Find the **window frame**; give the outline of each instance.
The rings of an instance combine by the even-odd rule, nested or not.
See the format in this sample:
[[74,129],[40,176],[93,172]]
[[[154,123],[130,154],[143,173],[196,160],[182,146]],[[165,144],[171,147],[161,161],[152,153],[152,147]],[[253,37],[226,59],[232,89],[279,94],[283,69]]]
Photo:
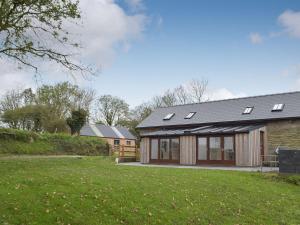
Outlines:
[[252,113],[254,109],[254,106],[247,106],[246,108],[245,106],[243,113],[242,114],[244,115],[248,115]]
[[[207,164],[226,165],[236,165],[236,151],[235,138],[236,138],[234,134],[217,134],[213,135],[197,135],[196,138],[196,164],[203,165]],[[222,155],[221,160],[211,160],[210,157],[210,141],[209,141],[211,137],[220,137],[221,139],[221,143]],[[226,137],[232,137],[233,139],[233,145],[235,157],[234,160],[224,160],[224,138]],[[198,157],[199,151],[198,138],[206,138],[207,144],[207,159],[205,160],[199,160]]]
[[[179,164],[180,162],[180,137],[178,136],[154,136],[149,139],[149,162],[152,163],[174,163]],[[161,139],[168,139],[169,143],[169,159],[161,159],[160,154],[160,145]],[[172,160],[171,142],[172,139],[177,139],[179,144],[179,153],[178,160]],[[157,153],[158,155],[158,159],[153,159],[151,158],[152,152],[152,139],[157,139],[158,141],[158,149]]]
[[184,119],[189,119],[193,118],[196,113],[197,112],[189,112],[185,117]]
[[[118,139],[114,139],[114,145],[116,146],[120,145],[120,140]],[[118,141],[118,144],[115,144],[116,141]]]
[[164,121],[171,120],[175,115],[175,113],[168,113],[163,119]]
[[285,104],[283,103],[278,103],[274,104],[274,105],[271,111],[274,112],[278,112],[283,111],[283,110],[285,106]]

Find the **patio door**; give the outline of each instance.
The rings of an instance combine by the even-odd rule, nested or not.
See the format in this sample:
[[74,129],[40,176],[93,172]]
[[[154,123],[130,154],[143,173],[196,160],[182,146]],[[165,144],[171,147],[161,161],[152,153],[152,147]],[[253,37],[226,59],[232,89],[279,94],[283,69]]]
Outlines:
[[235,155],[234,136],[211,136],[207,137],[198,137],[197,140],[197,162],[200,164],[235,164]]
[[179,143],[179,138],[173,137],[175,138],[152,138],[150,141],[150,162],[155,163],[179,163],[180,148]]

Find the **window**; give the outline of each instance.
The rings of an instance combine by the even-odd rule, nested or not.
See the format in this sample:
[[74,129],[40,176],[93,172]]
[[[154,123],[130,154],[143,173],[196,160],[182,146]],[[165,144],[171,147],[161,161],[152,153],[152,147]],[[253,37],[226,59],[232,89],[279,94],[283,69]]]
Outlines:
[[114,145],[120,145],[120,140],[115,139],[114,141]]
[[244,114],[251,114],[251,112],[252,112],[254,107],[246,107],[243,113]]
[[151,139],[151,159],[158,159],[158,139]]
[[281,104],[275,104],[273,107],[272,111],[282,111],[284,107],[284,104],[280,103]]
[[170,140],[171,144],[170,142],[171,159],[174,160],[179,160],[179,156],[180,152],[179,154],[180,151],[179,140],[178,138],[174,138]]
[[170,158],[170,142],[169,140],[171,139],[160,139],[160,159],[165,160],[169,160]]
[[221,141],[221,137],[210,137],[209,140],[210,152],[209,150],[210,154],[210,160],[222,160],[222,154]]
[[150,142],[150,161],[153,160],[169,161],[178,162],[180,158],[180,143],[179,138],[152,138]]
[[197,113],[195,112],[191,112],[184,118],[186,119],[190,119]]
[[228,160],[233,161],[235,160],[234,143],[234,138],[232,137],[224,137],[224,160]]
[[169,113],[171,114],[167,114],[164,118],[163,120],[169,120],[176,114],[174,113]]
[[207,138],[205,137],[199,137],[198,140],[198,160],[207,160]]
[[127,140],[126,143],[126,145],[131,145],[131,141]]

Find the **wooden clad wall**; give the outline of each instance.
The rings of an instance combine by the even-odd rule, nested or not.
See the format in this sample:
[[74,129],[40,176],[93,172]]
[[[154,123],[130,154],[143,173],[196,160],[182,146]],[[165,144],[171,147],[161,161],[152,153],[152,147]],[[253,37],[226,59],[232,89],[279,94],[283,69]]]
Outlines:
[[187,165],[195,165],[196,163],[196,136],[181,136],[180,139],[180,164]]
[[[235,135],[236,153],[236,165],[239,166],[259,166],[261,162],[260,153],[260,131],[265,131],[265,128],[261,128],[252,131],[248,133],[242,134],[237,134]],[[266,147],[267,140],[266,139],[266,133],[264,142]]]
[[236,159],[236,165],[239,166],[251,166],[250,160],[249,143],[249,136],[246,132],[245,134],[236,134],[235,137],[235,141]]
[[150,139],[148,138],[142,138],[140,144],[140,159],[141,163],[149,163],[150,151]]
[[[257,129],[249,133],[250,146],[249,147],[251,155],[251,166],[260,166],[261,162],[260,142],[260,131],[266,131],[265,127],[263,128]],[[265,138],[264,142],[266,143],[266,135],[265,133]],[[267,147],[265,144],[265,148]]]

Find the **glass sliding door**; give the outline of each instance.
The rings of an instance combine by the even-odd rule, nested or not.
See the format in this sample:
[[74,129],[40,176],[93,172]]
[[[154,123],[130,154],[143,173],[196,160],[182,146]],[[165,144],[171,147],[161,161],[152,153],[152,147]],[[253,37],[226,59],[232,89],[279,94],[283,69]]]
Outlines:
[[171,155],[171,159],[176,161],[179,160],[179,153],[180,155],[179,151],[180,153],[179,139],[177,138],[172,138],[174,139],[170,139],[171,145],[170,143]]
[[230,161],[234,161],[235,159],[234,142],[234,138],[231,136],[227,136],[229,137],[224,137],[224,160]]
[[169,163],[179,163],[180,159],[180,139],[176,137],[165,138],[155,137],[150,139],[150,162],[157,163],[161,162],[164,163],[164,162]]
[[151,155],[150,159],[153,160],[157,160],[158,158],[158,139],[151,139]]
[[208,148],[207,143],[207,138],[205,137],[199,137],[198,140],[198,160],[207,160],[207,153],[208,149],[207,146]]
[[209,154],[210,152],[209,157],[209,159],[212,160],[222,160],[222,154],[221,141],[221,137],[210,137],[209,140]]
[[235,163],[235,139],[233,135],[232,136],[220,135],[221,136],[215,135],[217,136],[206,136],[198,137],[197,140],[197,162],[201,164],[206,164],[204,163],[211,164],[223,164],[234,165]]
[[163,160],[169,160],[170,158],[170,139],[160,139],[160,159]]

